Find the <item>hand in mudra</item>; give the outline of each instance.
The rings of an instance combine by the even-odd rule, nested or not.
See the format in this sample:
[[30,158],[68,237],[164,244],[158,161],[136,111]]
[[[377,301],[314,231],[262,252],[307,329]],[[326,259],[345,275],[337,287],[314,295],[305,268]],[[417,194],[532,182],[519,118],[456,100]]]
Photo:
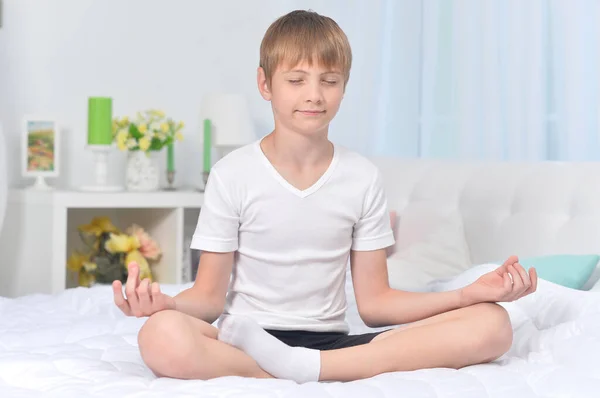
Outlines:
[[128,277],[125,286],[125,291],[126,297],[123,296],[122,282],[118,281],[114,281],[112,285],[113,286],[114,298],[115,304],[122,310],[125,315],[131,316],[142,317],[149,316],[157,312],[168,309],[175,309],[175,302],[174,298],[161,292],[158,282],[149,283],[149,279],[139,280],[139,267],[137,263],[133,262],[128,265]]
[[538,278],[535,268],[531,267],[528,272],[519,264],[517,256],[511,256],[499,267],[495,270],[483,275],[474,282],[463,289],[463,294],[466,300],[469,304],[473,304],[481,302],[510,302],[515,301],[536,291]]

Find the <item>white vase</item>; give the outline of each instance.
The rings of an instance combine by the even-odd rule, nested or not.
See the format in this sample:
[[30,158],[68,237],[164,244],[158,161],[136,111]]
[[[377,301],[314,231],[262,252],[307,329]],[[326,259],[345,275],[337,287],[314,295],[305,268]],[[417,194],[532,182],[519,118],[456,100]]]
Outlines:
[[142,151],[129,151],[127,159],[126,182],[127,189],[130,191],[155,191],[159,189],[159,177],[158,154],[156,151],[151,151],[147,153]]

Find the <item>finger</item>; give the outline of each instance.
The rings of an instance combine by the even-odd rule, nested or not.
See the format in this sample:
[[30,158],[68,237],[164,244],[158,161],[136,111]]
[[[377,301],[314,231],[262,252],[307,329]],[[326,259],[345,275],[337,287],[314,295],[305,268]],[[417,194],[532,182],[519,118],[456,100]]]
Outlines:
[[112,285],[113,289],[114,297],[114,301],[118,308],[120,308],[122,312],[126,315],[131,316],[131,310],[129,305],[123,294],[121,281],[115,280]]
[[521,264],[517,263],[514,266],[517,271],[521,277],[521,279],[523,282],[523,291],[520,293],[523,293],[528,290],[531,285],[531,282],[529,276],[527,272]]
[[150,286],[149,279],[145,278],[140,284],[137,289],[137,297],[138,295],[140,309],[142,316],[149,315],[152,313],[152,305],[150,291]]
[[139,268],[136,262],[131,262],[128,267],[128,278],[126,284],[126,290],[127,299],[131,308],[132,314],[136,316],[140,316],[140,311],[139,302],[136,290],[140,282],[139,279]]
[[160,288],[158,282],[154,282],[151,284],[151,288],[153,303],[153,310],[155,311],[162,310],[164,307],[164,295],[161,293]]
[[518,257],[513,255],[512,255],[499,267],[496,270],[497,273],[502,276],[504,273],[508,272],[508,267],[518,262]]
[[532,290],[533,292],[537,291],[538,280],[538,276],[537,271],[536,269],[532,267],[529,271],[530,273],[530,277],[532,281]]
[[509,272],[512,277],[513,280],[512,297],[511,297],[513,300],[517,298],[520,293],[523,292],[524,288],[524,283],[519,273],[514,266],[510,265],[508,268]]
[[537,289],[537,282],[538,278],[537,275],[537,271],[533,267],[529,269],[529,278],[531,282],[531,283],[530,287],[526,290],[523,296],[528,295],[536,291]]
[[132,291],[133,293],[139,284],[139,267],[137,263],[136,262],[132,262],[128,264],[128,277],[126,283],[126,292]]

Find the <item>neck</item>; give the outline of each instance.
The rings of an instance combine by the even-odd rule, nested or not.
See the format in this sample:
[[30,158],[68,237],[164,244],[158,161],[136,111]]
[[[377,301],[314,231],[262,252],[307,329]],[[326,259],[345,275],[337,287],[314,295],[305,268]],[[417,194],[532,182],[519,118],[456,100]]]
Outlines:
[[321,134],[306,135],[276,127],[275,130],[263,139],[263,147],[270,156],[273,161],[279,164],[286,164],[301,167],[314,165],[329,161],[333,155],[333,146],[327,136],[327,131]]

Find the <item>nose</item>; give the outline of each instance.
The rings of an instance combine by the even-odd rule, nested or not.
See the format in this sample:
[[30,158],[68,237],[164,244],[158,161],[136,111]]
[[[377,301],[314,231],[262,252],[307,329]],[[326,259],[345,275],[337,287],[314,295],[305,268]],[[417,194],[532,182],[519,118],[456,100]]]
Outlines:
[[312,81],[305,86],[307,90],[306,95],[306,101],[311,102],[317,104],[321,104],[323,100],[323,89],[319,81],[316,82]]

